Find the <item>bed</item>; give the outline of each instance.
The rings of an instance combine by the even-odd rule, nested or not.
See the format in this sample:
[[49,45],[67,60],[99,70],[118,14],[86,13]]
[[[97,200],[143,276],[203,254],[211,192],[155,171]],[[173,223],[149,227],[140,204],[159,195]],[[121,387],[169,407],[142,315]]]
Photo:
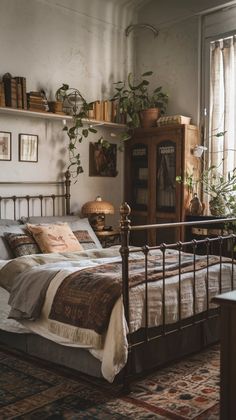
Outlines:
[[[0,342],[38,357],[69,367],[96,377],[102,377],[111,382],[124,378],[124,385],[127,390],[131,375],[143,372],[200,349],[218,340],[218,307],[210,302],[215,295],[235,288],[236,282],[233,255],[235,236],[227,234],[223,237],[185,243],[165,244],[154,247],[136,247],[129,244],[130,231],[140,229],[164,229],[165,225],[131,227],[129,219],[130,209],[126,203],[121,206],[120,215],[121,245],[103,249],[98,241],[87,220],[70,215],[70,181],[67,175],[63,193],[45,196],[53,201],[52,216],[44,216],[43,194],[32,198],[40,201],[40,217],[31,216],[30,195],[4,198],[13,201],[14,215],[13,220],[17,218],[16,201],[26,199],[27,211],[22,223],[2,219],[0,228],[3,245],[10,237],[14,252],[18,238],[31,229],[31,243],[23,244],[23,253],[15,257],[6,251],[0,262],[0,299],[1,305]],[[70,250],[62,247],[66,244],[60,230],[68,226],[82,248]],[[35,236],[46,234],[52,247],[49,252],[41,252],[44,244],[35,249]],[[56,198],[64,200],[66,216],[55,216]],[[219,241],[219,255],[211,255],[211,241]],[[198,255],[197,249],[205,245],[204,255]],[[187,223],[171,224],[182,227]],[[50,229],[60,229],[57,234]]]

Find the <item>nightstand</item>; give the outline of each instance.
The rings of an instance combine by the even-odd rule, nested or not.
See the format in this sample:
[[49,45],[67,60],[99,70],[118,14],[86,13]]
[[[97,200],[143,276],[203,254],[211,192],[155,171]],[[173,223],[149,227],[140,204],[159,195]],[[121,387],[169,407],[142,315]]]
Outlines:
[[106,248],[113,245],[119,245],[120,243],[120,232],[119,228],[114,228],[114,229],[98,231],[95,231],[96,236],[97,236],[103,247]]

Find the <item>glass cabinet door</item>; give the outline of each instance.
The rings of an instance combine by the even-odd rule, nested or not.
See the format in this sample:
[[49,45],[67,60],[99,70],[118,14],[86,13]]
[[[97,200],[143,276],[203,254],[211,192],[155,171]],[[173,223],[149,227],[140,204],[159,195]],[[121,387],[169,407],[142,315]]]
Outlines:
[[166,140],[157,144],[156,166],[157,170],[156,179],[156,210],[163,212],[174,212],[176,205],[176,143],[170,140]]
[[131,183],[132,193],[131,197],[132,203],[132,208],[138,210],[146,210],[148,205],[148,150],[146,145],[142,144],[136,144],[132,147],[131,154]]

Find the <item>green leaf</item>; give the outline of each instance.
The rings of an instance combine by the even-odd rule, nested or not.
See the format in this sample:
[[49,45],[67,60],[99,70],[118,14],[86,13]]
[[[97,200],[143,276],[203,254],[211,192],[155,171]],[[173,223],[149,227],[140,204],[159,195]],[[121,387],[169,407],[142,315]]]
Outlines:
[[151,76],[153,73],[153,71],[148,71],[144,73],[143,72],[142,77]]
[[91,127],[89,127],[88,130],[93,133],[97,133],[97,130],[95,128]]
[[83,129],[82,131],[82,135],[87,138],[89,133],[88,129]]
[[214,135],[216,137],[220,137],[224,136],[227,131],[222,131],[224,132],[220,132]]

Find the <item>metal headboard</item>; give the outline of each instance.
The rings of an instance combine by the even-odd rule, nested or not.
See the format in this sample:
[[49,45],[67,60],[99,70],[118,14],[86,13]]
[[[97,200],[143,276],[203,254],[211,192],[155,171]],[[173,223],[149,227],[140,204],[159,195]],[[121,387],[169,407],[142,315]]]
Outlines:
[[54,186],[62,189],[63,193],[54,194],[24,195],[0,196],[0,219],[2,218],[2,214],[3,204],[11,200],[13,204],[13,216],[15,221],[17,218],[17,211],[19,203],[25,200],[27,209],[24,216],[31,217],[30,210],[30,203],[34,200],[39,200],[40,206],[40,216],[44,216],[43,211],[43,203],[48,199],[52,199],[52,215],[55,216],[56,214],[56,200],[62,199],[63,208],[66,215],[70,215],[70,200],[71,196],[70,192],[70,188],[71,180],[70,182],[71,175],[69,171],[66,171],[64,181],[46,182],[36,182],[32,181],[20,182],[0,182],[0,187],[2,186],[6,187],[11,186],[16,187],[35,186]]

